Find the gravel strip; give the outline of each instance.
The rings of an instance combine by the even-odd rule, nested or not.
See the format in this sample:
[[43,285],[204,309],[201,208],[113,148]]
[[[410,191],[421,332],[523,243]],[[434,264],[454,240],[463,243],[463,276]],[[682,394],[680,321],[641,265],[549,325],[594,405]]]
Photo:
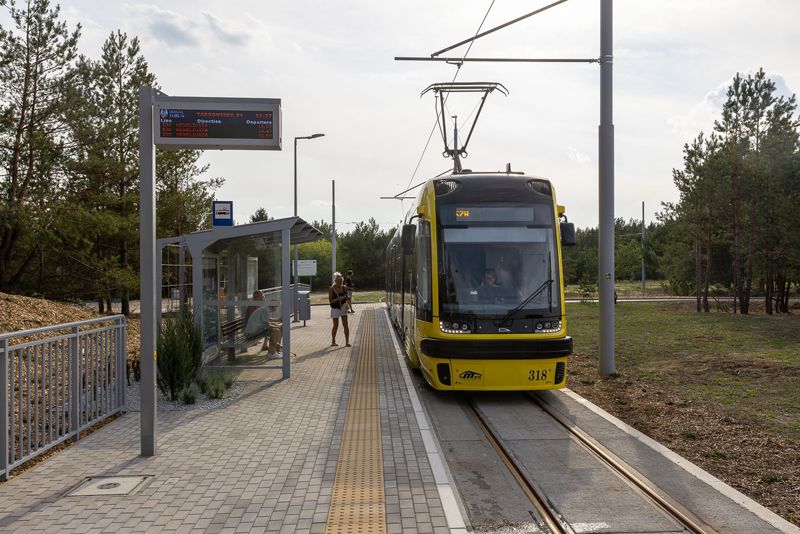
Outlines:
[[[208,399],[202,392],[198,392],[196,404],[185,405],[181,400],[175,401],[170,400],[157,389],[157,411],[171,411],[212,410],[225,408],[233,402],[253,381],[236,381],[231,388],[225,391],[222,399]],[[126,387],[126,400],[127,410],[131,412],[136,412],[141,411],[141,406],[140,383],[132,381],[130,386]]]

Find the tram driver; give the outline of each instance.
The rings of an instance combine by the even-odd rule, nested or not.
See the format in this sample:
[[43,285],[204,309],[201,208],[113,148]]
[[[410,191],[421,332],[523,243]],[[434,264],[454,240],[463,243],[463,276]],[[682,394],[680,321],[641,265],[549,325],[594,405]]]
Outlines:
[[497,277],[496,272],[492,269],[486,269],[484,273],[484,279],[481,285],[483,287],[500,287],[500,284],[497,283]]
[[498,278],[495,270],[490,268],[485,270],[482,282],[478,289],[478,294],[479,300],[485,303],[490,303],[501,304],[519,301],[519,291],[510,286],[506,287],[498,283]]

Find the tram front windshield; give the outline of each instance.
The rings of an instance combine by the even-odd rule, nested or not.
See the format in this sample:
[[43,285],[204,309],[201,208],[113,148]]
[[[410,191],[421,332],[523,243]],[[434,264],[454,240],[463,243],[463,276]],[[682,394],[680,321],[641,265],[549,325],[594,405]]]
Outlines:
[[560,312],[560,291],[555,233],[551,206],[542,204],[517,207],[498,206],[488,212],[496,211],[496,215],[487,215],[487,208],[460,208],[460,214],[468,213],[471,217],[443,217],[439,232],[439,248],[440,311],[442,316],[502,317],[512,311],[515,318],[538,317]]

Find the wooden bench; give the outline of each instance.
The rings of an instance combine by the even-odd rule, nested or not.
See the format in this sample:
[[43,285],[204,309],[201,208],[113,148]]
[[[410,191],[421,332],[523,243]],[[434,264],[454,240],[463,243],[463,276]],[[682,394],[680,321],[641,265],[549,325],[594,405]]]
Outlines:
[[244,330],[246,324],[246,320],[243,316],[238,318],[221,324],[220,328],[223,339],[222,343],[220,343],[220,347],[227,349],[228,357],[229,362],[235,360],[236,349],[246,348],[256,340],[250,339],[245,335]]

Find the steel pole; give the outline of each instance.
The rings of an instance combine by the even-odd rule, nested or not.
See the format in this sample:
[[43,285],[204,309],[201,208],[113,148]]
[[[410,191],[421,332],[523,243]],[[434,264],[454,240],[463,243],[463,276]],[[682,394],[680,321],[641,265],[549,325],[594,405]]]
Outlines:
[[[0,341],[0,349],[3,353],[0,356],[0,480],[4,481],[8,481],[9,435],[8,421],[9,409],[9,404],[8,400],[9,396],[8,389],[9,384],[8,377],[8,340],[4,339]],[[11,411],[14,408],[12,404]]]
[[[282,303],[281,310],[281,317],[283,332],[282,346],[281,350],[282,354],[282,377],[287,380],[291,375],[291,362],[292,336],[291,327],[288,323],[289,315],[289,310],[288,301],[291,294],[284,289],[281,293],[281,299]],[[289,264],[283,260],[288,259],[288,251],[290,240],[290,229],[283,229],[281,232],[282,254],[281,269],[281,277],[282,283],[289,278]]]
[[[294,246],[294,269],[292,270],[293,278],[293,304],[292,309],[294,312],[292,322],[294,323],[299,322],[298,314],[299,310],[298,299],[298,287],[297,289],[298,279],[298,247],[296,243]],[[297,203],[297,144],[298,138],[294,138],[294,215],[296,218],[298,214]]]
[[643,200],[642,204],[642,208],[641,241],[642,265],[642,293],[645,297],[646,276],[645,261],[645,204]]
[[154,456],[156,452],[156,324],[155,293],[156,289],[155,186],[155,150],[153,136],[153,89],[148,86],[140,87],[139,100],[140,214],[140,313],[141,323],[140,346],[141,372],[141,412],[140,419],[142,456]]
[[335,213],[335,180],[332,180],[332,276],[336,271],[336,236]]
[[613,67],[612,0],[601,0],[600,63],[601,84],[600,91],[599,164],[599,267],[598,271],[600,314],[599,372],[603,377],[615,373],[614,334],[614,283],[615,279],[614,258],[614,136],[613,113]]

